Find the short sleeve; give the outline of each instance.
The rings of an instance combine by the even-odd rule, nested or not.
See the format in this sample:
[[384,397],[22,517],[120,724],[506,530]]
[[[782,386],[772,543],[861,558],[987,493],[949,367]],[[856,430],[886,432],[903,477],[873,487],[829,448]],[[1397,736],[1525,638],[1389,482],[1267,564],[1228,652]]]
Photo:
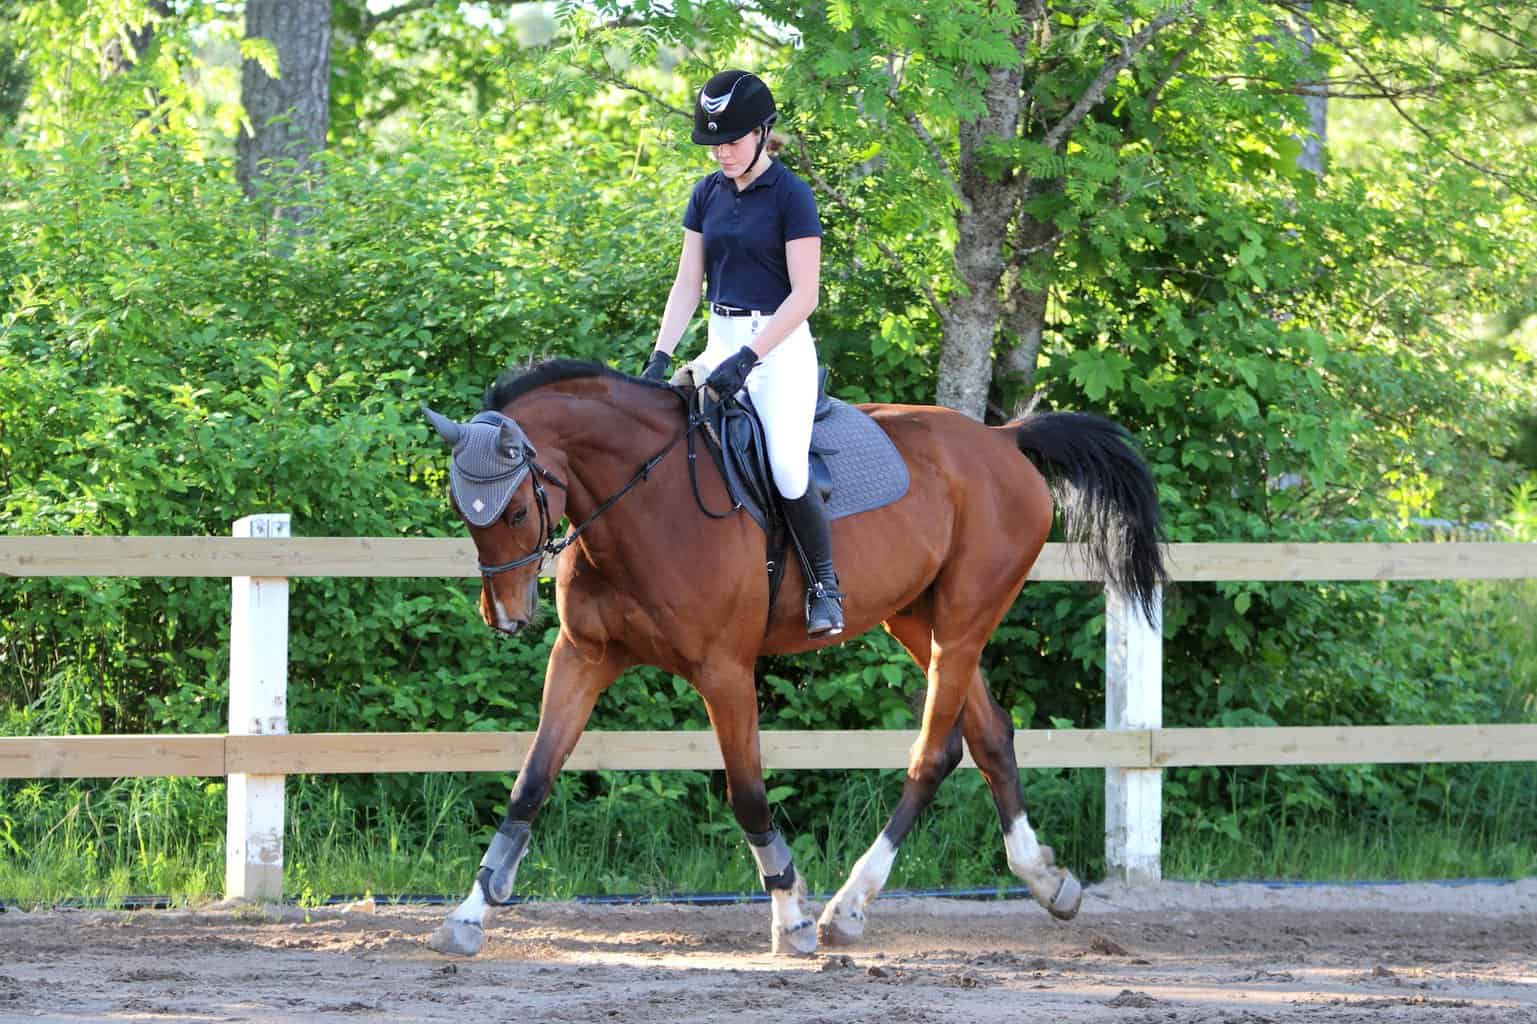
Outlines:
[[705,207],[707,202],[710,177],[706,176],[697,183],[692,191],[685,210],[682,223],[684,228],[692,231],[702,233]]
[[821,237],[823,233],[814,196],[810,187],[798,178],[792,178],[791,184],[783,190],[784,199],[783,220],[785,242],[808,237]]

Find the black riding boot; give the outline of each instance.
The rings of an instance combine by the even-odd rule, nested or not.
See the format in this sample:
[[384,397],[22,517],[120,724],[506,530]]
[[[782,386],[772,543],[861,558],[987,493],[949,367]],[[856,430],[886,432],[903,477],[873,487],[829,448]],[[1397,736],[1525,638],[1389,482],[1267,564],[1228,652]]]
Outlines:
[[783,501],[789,524],[811,568],[813,579],[809,580],[806,601],[807,632],[810,637],[837,635],[843,631],[844,623],[842,605],[843,595],[838,589],[838,578],[834,571],[831,550],[830,531],[824,502],[814,487],[808,487],[807,492],[798,499]]

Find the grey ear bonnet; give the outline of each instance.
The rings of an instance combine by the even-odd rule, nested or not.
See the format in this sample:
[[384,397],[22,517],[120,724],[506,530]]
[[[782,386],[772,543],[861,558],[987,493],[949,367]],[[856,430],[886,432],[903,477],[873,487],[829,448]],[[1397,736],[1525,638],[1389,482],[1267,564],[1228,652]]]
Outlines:
[[501,516],[515,492],[530,472],[530,461],[537,453],[516,421],[499,412],[487,411],[477,414],[468,424],[448,424],[458,428],[457,435],[443,429],[436,418],[429,416],[441,435],[452,444],[450,471],[451,494],[459,510],[469,524],[476,527],[488,527]]

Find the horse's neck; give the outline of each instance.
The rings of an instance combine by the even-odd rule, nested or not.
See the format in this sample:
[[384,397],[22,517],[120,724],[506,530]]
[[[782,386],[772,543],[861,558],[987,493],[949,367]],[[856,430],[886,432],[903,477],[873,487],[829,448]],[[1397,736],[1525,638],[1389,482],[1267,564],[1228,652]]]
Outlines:
[[[532,405],[531,426],[541,434],[547,433],[562,453],[570,482],[567,515],[573,524],[583,522],[603,504],[633,482],[646,461],[667,449],[666,461],[685,459],[685,444],[676,441],[686,427],[686,416],[679,400],[669,393],[636,385],[614,385],[606,391],[587,389],[560,392]],[[659,485],[654,478],[635,482],[625,497],[606,510],[588,531],[595,539],[638,512],[646,497],[654,497]]]

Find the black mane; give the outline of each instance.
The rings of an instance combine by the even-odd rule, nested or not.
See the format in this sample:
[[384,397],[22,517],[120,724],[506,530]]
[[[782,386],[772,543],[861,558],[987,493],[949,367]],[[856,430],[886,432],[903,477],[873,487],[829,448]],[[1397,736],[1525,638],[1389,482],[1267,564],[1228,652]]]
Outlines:
[[594,361],[567,359],[553,359],[542,363],[527,371],[506,371],[487,389],[484,400],[484,410],[499,411],[515,400],[539,388],[567,380],[598,377],[625,381],[646,386],[666,387],[650,381],[631,376]]

